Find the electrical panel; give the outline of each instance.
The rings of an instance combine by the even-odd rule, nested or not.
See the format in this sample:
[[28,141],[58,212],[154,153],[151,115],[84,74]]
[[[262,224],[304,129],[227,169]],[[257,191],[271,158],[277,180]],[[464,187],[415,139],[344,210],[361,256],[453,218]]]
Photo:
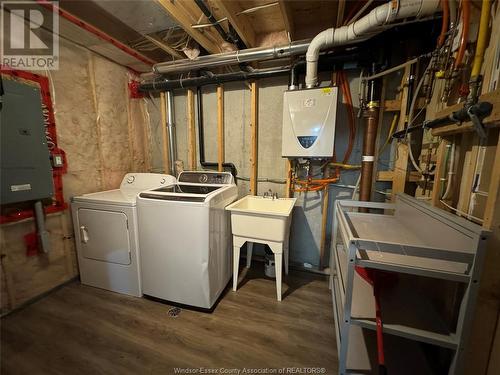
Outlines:
[[337,111],[338,87],[325,87],[321,88],[289,91],[284,92],[283,124],[282,137],[282,156],[291,158],[293,157],[308,158],[327,158],[332,157],[334,148],[335,128]]
[[1,175],[0,182],[1,192],[0,203],[4,204],[43,199],[52,197],[54,193],[50,156],[46,138],[41,96],[39,88],[9,79],[3,79],[3,86],[4,92],[2,98],[3,103],[0,115],[0,171]]

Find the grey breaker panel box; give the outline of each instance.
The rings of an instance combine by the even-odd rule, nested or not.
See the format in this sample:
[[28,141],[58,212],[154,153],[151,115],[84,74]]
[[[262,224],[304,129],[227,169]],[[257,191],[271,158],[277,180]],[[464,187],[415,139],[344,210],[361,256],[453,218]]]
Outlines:
[[6,204],[48,198],[53,196],[54,191],[49,151],[46,141],[40,89],[36,87],[17,82],[13,80],[3,78],[4,91],[0,122],[0,179],[1,191],[0,204]]

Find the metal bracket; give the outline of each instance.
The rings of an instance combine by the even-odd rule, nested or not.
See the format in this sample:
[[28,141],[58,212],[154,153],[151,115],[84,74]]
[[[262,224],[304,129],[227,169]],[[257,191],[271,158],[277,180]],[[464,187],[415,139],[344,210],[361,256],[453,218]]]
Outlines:
[[473,125],[474,129],[479,137],[482,141],[486,140],[487,136],[486,131],[481,118],[476,115],[475,110],[475,106],[471,106],[467,109],[467,113],[469,116]]

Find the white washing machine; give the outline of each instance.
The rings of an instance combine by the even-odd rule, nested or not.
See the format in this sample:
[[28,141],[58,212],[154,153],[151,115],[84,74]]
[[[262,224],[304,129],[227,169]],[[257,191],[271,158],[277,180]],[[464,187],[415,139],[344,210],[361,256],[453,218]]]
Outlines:
[[141,192],[137,198],[138,215],[140,231],[139,238],[141,253],[142,286],[144,295],[158,298],[167,301],[203,309],[211,309],[231,278],[232,270],[232,240],[229,214],[224,208],[237,199],[237,189],[232,174],[223,172],[200,172],[183,172],[179,175],[177,184],[170,186]]
[[73,198],[71,204],[81,282],[87,285],[134,296],[142,296],[141,289],[136,202],[137,194],[143,190],[171,185],[176,182],[175,177],[163,174],[143,173],[127,173],[123,179],[119,189],[87,194]]

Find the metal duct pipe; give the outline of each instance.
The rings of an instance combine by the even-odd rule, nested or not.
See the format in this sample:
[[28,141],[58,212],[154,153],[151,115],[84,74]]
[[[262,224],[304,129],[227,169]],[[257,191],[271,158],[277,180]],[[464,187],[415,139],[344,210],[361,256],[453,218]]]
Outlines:
[[401,0],[397,1],[391,1],[375,8],[365,16],[358,20],[348,25],[337,28],[330,28],[323,31],[316,36],[311,42],[306,53],[307,69],[305,82],[308,89],[316,86],[318,82],[317,77],[317,67],[320,51],[324,49],[351,43],[359,42],[385,30],[389,27],[392,22],[409,17],[420,17],[434,14],[439,9],[439,0]]
[[[247,80],[267,78],[289,74],[295,88],[298,88],[298,73],[303,71],[305,66],[305,60],[296,61],[291,67],[285,67],[247,71],[241,71],[229,73],[218,74],[214,74],[210,72],[206,72],[204,76],[194,77],[176,80],[158,79],[144,82],[138,86],[141,92],[167,91],[181,88],[198,87],[213,84],[220,84],[226,82],[243,81]],[[357,61],[359,57],[358,51],[341,54],[333,54],[325,56],[320,62],[319,69],[327,71],[332,70],[332,65],[337,63]]]
[[42,201],[36,201],[34,205],[35,220],[36,222],[38,240],[42,250],[44,253],[48,253],[50,250],[50,242],[49,233],[46,229],[45,222],[45,215]]
[[234,65],[246,62],[260,61],[283,58],[306,53],[309,44],[309,40],[304,40],[293,42],[287,45],[278,47],[260,47],[241,50],[230,52],[200,56],[193,60],[189,59],[176,60],[154,64],[153,71],[157,73],[164,74],[178,73],[201,69],[227,65]]
[[174,96],[172,91],[166,91],[166,101],[167,121],[167,125],[166,123],[167,128],[169,145],[169,157],[170,169],[171,173],[175,175],[175,163],[177,156],[176,142],[175,135],[175,123],[174,116],[175,118],[174,107]]
[[258,79],[271,77],[288,74],[290,70],[289,68],[280,68],[274,69],[257,70],[250,72],[243,71],[221,74],[209,74],[204,76],[175,80],[168,80],[164,79],[147,83],[140,84],[138,89],[142,92],[155,91],[166,91],[180,88],[197,87],[212,84],[218,84],[226,82],[250,80],[251,79]]

